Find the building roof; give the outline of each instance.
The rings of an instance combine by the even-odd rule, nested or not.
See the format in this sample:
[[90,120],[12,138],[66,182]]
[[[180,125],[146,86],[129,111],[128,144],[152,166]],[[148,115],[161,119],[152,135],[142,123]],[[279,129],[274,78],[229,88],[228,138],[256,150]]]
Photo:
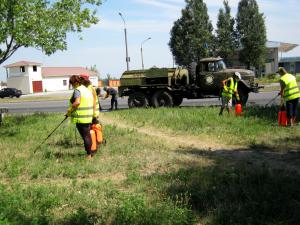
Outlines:
[[93,71],[91,71],[83,67],[42,67],[42,77],[59,77],[64,76],[68,77],[74,75],[87,74],[90,76],[97,76],[97,73]]
[[300,62],[300,57],[283,57],[280,59],[280,63],[289,62]]
[[287,52],[293,49],[298,46],[298,44],[294,44],[281,42],[271,41],[267,41],[266,45],[268,49],[269,48],[278,48],[278,51],[281,52]]
[[16,67],[23,66],[27,66],[32,65],[41,66],[42,64],[37,62],[23,61],[19,61],[15,63],[14,63],[4,66],[6,68]]

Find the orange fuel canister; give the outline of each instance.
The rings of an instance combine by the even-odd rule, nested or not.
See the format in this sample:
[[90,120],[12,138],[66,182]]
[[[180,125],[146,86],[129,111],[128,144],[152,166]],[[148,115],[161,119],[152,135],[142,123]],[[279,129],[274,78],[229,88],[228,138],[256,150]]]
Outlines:
[[96,133],[95,131],[91,129],[90,132],[92,143],[91,149],[92,151],[96,151],[97,150],[97,146]]
[[96,138],[97,144],[101,144],[103,141],[103,137],[102,126],[99,124],[93,124],[91,128],[95,133],[96,134]]
[[278,125],[281,126],[287,126],[287,122],[286,111],[284,110],[280,110],[278,113]]
[[236,104],[235,107],[235,115],[237,116],[241,116],[242,114],[242,105],[240,104]]

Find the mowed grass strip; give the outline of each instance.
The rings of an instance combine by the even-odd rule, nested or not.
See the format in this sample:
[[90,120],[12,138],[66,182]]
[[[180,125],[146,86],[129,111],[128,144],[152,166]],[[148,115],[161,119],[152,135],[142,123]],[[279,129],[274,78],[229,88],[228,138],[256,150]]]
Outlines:
[[[82,141],[77,132],[77,145],[75,138],[75,126],[68,122],[64,123],[49,139],[44,145],[34,153],[35,149],[63,118],[62,114],[36,114],[29,116],[21,116],[5,117],[5,123],[0,128],[1,141],[0,174],[0,222],[6,224],[142,224],[145,220],[149,224],[193,224],[194,218],[193,214],[186,202],[179,202],[175,203],[167,196],[154,185],[148,185],[147,177],[153,173],[160,173],[177,170],[177,164],[173,164],[177,156],[169,153],[170,148],[162,142],[137,133],[133,130],[125,129],[119,129],[113,125],[104,127],[107,141],[107,145],[101,147],[96,156],[90,161],[86,160]],[[205,165],[207,160],[198,159]]]
[[[77,134],[78,146],[75,141],[75,126],[65,122],[37,152],[33,154],[33,150],[42,141],[63,118],[62,114],[36,114],[29,116],[15,116],[6,118],[4,125],[0,127],[0,145],[2,153],[0,157],[0,224],[158,224],[208,224],[212,225],[229,224],[296,224],[299,220],[299,209],[300,195],[298,190],[300,183],[299,174],[282,168],[272,169],[266,163],[260,166],[251,163],[246,159],[227,158],[217,152],[207,151],[199,147],[179,146],[170,145],[162,140],[149,135],[139,133],[134,129],[126,129],[110,125],[105,126],[105,133],[108,144],[101,147],[95,158],[89,162],[85,158],[81,140]],[[119,121],[121,111],[103,115]],[[127,113],[128,117],[122,115],[123,121],[131,121],[133,117]],[[155,111],[167,115],[169,110],[161,109]],[[137,126],[146,126],[147,122],[138,122]],[[136,114],[138,119],[139,110],[131,112]],[[159,126],[162,131],[165,126]]]
[[[215,143],[223,143],[229,145],[235,145],[253,149],[266,149],[274,151],[283,151],[300,149],[300,125],[291,128],[283,127],[279,127],[277,121],[278,107],[266,107],[253,106],[244,109],[243,116],[236,117],[234,114],[228,116],[226,110],[222,116],[218,115],[219,111],[219,107],[191,107],[150,109],[139,109],[116,111],[104,115],[108,117],[114,117],[119,121],[138,127],[153,127],[160,130],[164,130],[184,137],[195,136],[204,141],[213,145]],[[299,113],[298,118],[300,117]]]

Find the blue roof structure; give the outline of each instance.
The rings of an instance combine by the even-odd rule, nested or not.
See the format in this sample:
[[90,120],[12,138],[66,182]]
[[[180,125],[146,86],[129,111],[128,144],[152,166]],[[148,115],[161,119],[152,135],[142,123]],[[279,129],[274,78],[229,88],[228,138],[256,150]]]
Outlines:
[[298,46],[298,44],[294,44],[281,42],[273,41],[267,41],[266,43],[266,47],[269,48],[278,48],[278,51],[281,52],[287,52],[293,49]]
[[281,63],[290,62],[288,63],[295,62],[300,62],[300,57],[284,57],[282,58],[281,58],[279,62]]

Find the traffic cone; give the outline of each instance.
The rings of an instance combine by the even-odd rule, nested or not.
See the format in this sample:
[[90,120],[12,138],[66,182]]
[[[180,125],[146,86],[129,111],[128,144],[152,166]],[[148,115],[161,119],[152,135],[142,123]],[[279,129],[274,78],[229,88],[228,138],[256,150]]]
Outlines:
[[239,103],[235,105],[235,115],[237,116],[241,116],[242,114],[242,105]]
[[281,126],[287,126],[287,122],[286,111],[284,105],[280,108],[280,109],[278,113],[278,125]]

